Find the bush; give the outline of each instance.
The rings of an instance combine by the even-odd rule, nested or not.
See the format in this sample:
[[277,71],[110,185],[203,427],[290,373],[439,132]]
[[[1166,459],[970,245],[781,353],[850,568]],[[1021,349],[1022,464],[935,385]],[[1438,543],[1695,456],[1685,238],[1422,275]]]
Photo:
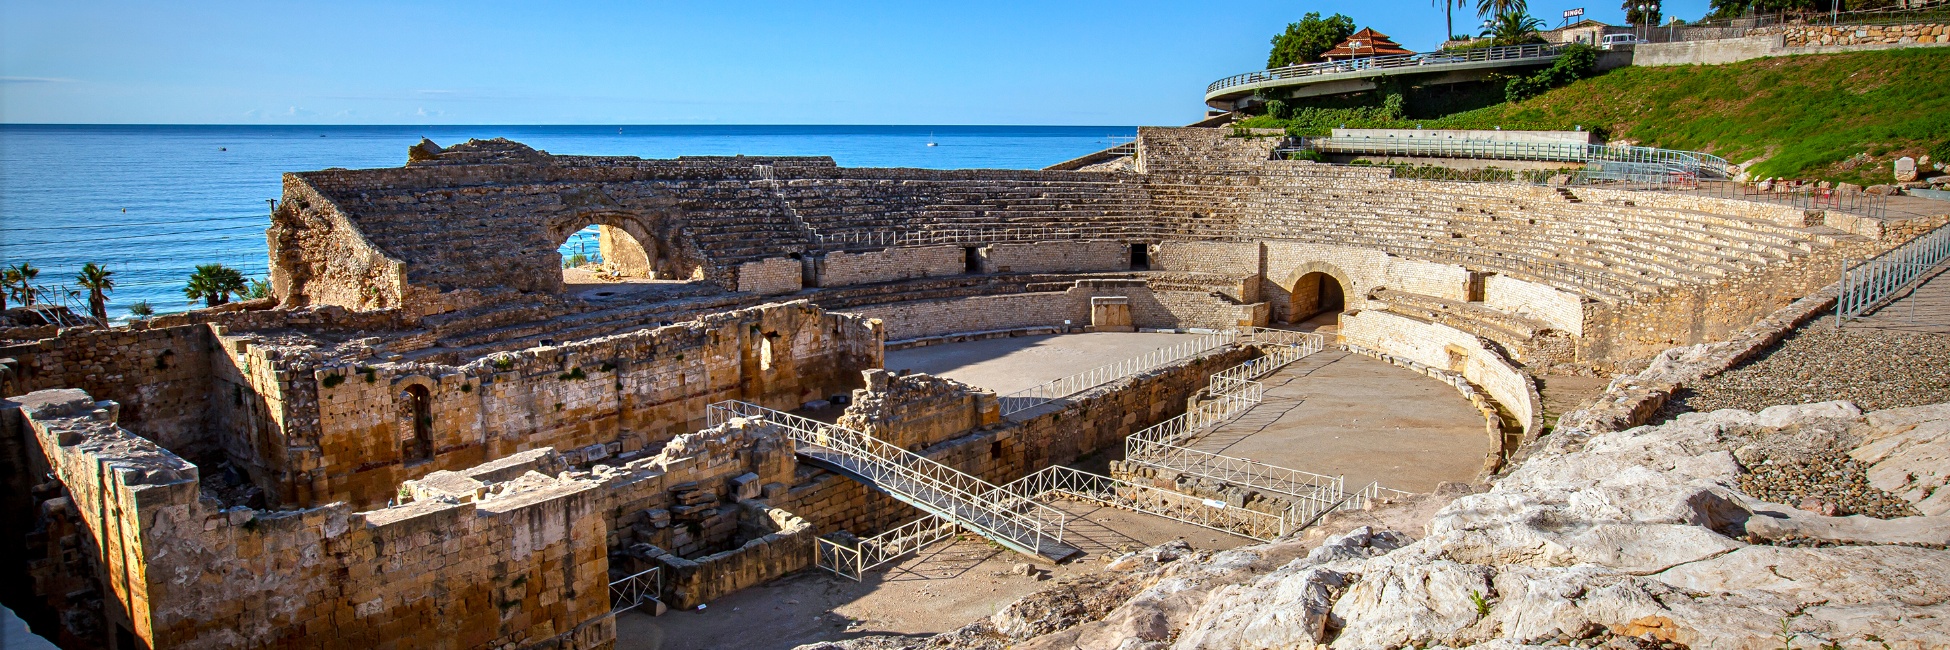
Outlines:
[[1284,100],[1274,99],[1265,103],[1266,114],[1276,119],[1288,119],[1291,115],[1291,111],[1288,105]]
[[1506,86],[1506,100],[1513,104],[1590,76],[1594,70],[1599,50],[1593,46],[1581,43],[1567,46],[1563,54],[1548,68],[1528,77],[1519,77],[1511,79]]

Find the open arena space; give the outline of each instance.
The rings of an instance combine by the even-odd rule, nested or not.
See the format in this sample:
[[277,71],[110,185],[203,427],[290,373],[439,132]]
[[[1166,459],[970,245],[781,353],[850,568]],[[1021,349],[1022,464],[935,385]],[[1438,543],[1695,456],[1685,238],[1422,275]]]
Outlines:
[[[1810,576],[1873,575],[1849,596],[1895,618],[1942,605],[1932,577],[1902,577],[1941,564],[1939,430],[1940,381],[1880,403],[1876,389],[1737,391],[1826,361],[1825,349],[1894,339],[1811,330],[1837,301],[1836,269],[1941,231],[1950,215],[1873,215],[1673,192],[1396,178],[1394,169],[1280,159],[1281,134],[1144,127],[1111,171],[849,168],[823,157],[556,156],[507,140],[412,145],[404,167],[286,173],[268,232],[271,297],[117,325],[0,328],[0,599],[65,647],[652,648],[1138,647],[1243,647],[1208,630],[1279,628],[1281,647],[1314,647],[1332,619],[1355,634],[1387,627],[1362,616],[1525,625],[1506,603],[1542,602],[1578,640],[1655,637],[1675,646],[1719,647],[1694,621],[1772,621]],[[1786,568],[1780,593],[1762,598],[1720,579],[1732,564]],[[1863,402],[1680,414],[1661,427],[1640,427],[1666,411],[1777,407],[1843,395]],[[1943,356],[1934,342],[1904,339],[1913,377]],[[562,243],[593,226],[600,255],[565,261]],[[1845,496],[1785,482],[1851,471]],[[1397,602],[1379,583],[1444,589]],[[1793,495],[1784,506],[1747,495]]]

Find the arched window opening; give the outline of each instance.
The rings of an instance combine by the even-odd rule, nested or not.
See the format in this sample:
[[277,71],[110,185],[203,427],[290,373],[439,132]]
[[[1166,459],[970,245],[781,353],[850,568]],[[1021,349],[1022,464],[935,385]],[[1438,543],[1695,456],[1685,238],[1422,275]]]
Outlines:
[[1289,321],[1296,324],[1310,321],[1325,315],[1317,325],[1332,326],[1338,323],[1338,314],[1345,309],[1345,289],[1338,279],[1324,272],[1311,272],[1302,276],[1291,290],[1290,299]]
[[432,459],[434,450],[433,441],[433,422],[430,393],[426,387],[416,384],[408,386],[403,392],[401,398],[406,405],[407,414],[410,420],[411,437],[402,441],[402,460],[407,463],[425,462]]
[[654,284],[675,284],[695,282],[703,279],[703,267],[675,259],[653,241],[640,238],[624,227],[594,223],[571,232],[559,247],[565,293],[589,300],[608,300],[638,294],[653,288]]

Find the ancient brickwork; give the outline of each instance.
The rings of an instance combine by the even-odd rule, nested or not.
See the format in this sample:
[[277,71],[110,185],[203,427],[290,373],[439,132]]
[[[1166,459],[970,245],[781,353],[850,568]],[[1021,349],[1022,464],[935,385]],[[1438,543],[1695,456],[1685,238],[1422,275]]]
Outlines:
[[115,425],[115,406],[70,389],[36,393],[21,400],[22,420],[34,437],[74,503],[104,561],[105,586],[113,590],[111,613],[144,647],[238,647],[262,645],[333,648],[367,648],[390,644],[422,646],[604,648],[612,644],[602,520],[589,486],[551,481],[474,504],[430,500],[373,512],[353,513],[342,504],[312,510],[263,513],[200,499],[198,468],[172,453]]
[[924,374],[895,375],[883,370],[873,370],[866,373],[866,387],[854,390],[852,402],[836,422],[840,426],[865,433],[903,448],[925,447],[949,439],[976,428],[993,425],[1000,421],[1000,405],[994,393],[959,382]]
[[1240,304],[1217,292],[1154,290],[1143,280],[1080,280],[1061,292],[1039,292],[872,305],[849,310],[864,317],[880,319],[885,325],[888,339],[896,341],[961,333],[1012,330],[1034,327],[1062,327],[1067,319],[1072,327],[1082,327],[1090,322],[1090,297],[1121,296],[1130,298],[1132,316],[1137,327],[1167,329],[1236,327],[1241,321],[1263,326],[1267,312],[1263,304]]
[[1060,240],[1026,243],[997,243],[982,249],[982,272],[1017,273],[1056,273],[1129,270],[1131,261],[1130,246],[1122,241],[1065,241]]
[[319,449],[309,466],[313,494],[365,504],[382,503],[395,485],[437,470],[463,468],[538,446],[572,450],[597,444],[614,446],[614,453],[636,450],[703,427],[707,403],[736,398],[785,409],[857,387],[861,370],[880,366],[880,331],[869,322],[795,302],[728,312],[685,323],[498,355],[459,366],[405,362],[336,365],[314,371],[319,390]]
[[855,253],[837,252],[827,253],[818,263],[818,287],[832,287],[961,274],[966,270],[966,252],[962,246],[927,246],[923,247],[901,247]]
[[738,266],[737,291],[770,295],[787,294],[799,291],[803,285],[803,263],[798,260],[789,258],[772,258],[761,261],[743,263]]

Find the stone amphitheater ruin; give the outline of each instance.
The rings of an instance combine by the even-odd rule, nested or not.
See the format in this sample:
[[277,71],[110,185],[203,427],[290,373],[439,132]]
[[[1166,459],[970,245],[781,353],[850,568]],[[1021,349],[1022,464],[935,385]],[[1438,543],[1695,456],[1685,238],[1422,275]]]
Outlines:
[[[267,234],[275,298],[106,327],[4,329],[0,363],[7,603],[65,647],[609,648],[614,647],[839,647],[1228,648],[1588,645],[1635,647],[1844,647],[1950,647],[1949,492],[1950,405],[1863,412],[1845,402],[1689,415],[1647,427],[1670,395],[1757,356],[1834,304],[1836,269],[1943,227],[1950,215],[1886,218],[1674,193],[1395,179],[1389,169],[1275,160],[1274,141],[1205,128],[1141,128],[1132,156],[1084,171],[846,169],[823,157],[685,157],[672,160],[552,155],[506,140],[414,146],[404,168],[288,173]],[[1178,332],[1169,348],[1077,377],[1014,392],[911,371],[891,358],[990,342],[1136,330]],[[1431,452],[1462,468],[1411,487],[1405,471],[1364,469],[1375,481],[1305,463],[1339,443],[1382,458],[1429,446],[1361,422],[1427,402],[1465,414],[1468,444]],[[1228,455],[1193,443],[1259,403],[1332,400],[1356,410],[1280,462]],[[842,595],[883,588],[905,599],[967,596],[980,613],[908,629],[881,629],[791,600],[740,596],[794,579]],[[1840,459],[1868,482],[1855,496],[1776,505],[1809,492],[1760,482],[1767,466]],[[1019,577],[969,569],[906,586],[885,575],[930,546],[971,540]],[[1376,365],[1374,383],[1283,398],[1271,379],[1336,353]],[[1085,538],[1113,514],[1076,515],[1079,502],[1180,527],[1107,545]],[[599,228],[604,267],[564,274],[559,244],[588,225]]]

